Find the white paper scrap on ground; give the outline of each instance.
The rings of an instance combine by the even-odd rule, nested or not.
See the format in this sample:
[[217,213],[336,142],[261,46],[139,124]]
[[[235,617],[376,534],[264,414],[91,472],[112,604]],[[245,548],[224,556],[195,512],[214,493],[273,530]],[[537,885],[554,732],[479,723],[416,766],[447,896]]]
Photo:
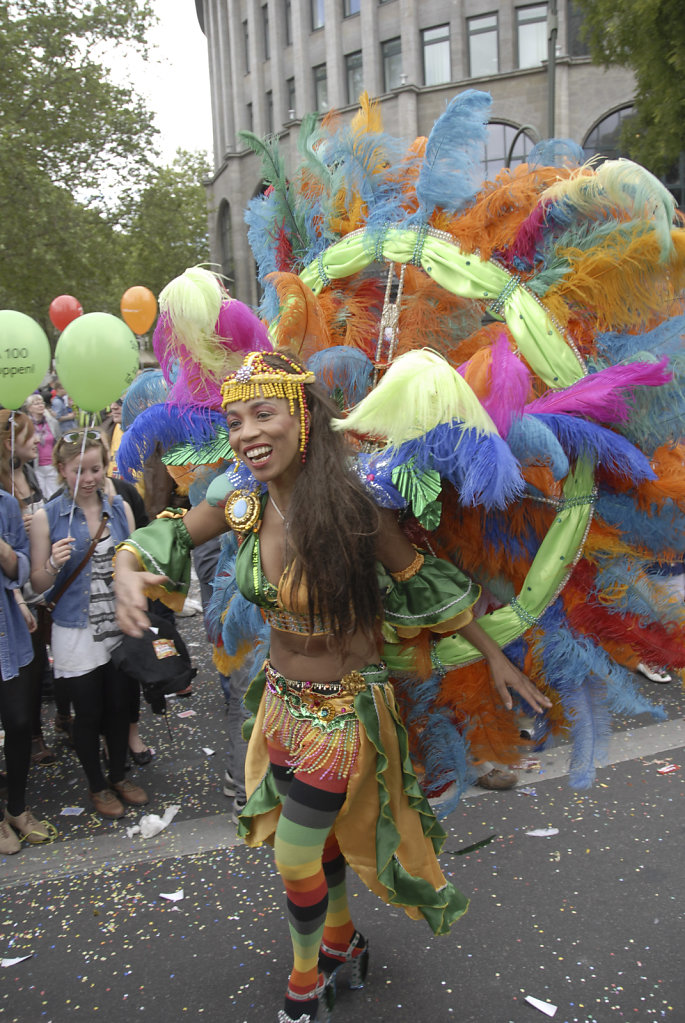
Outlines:
[[173,902],[181,901],[184,897],[184,893],[183,888],[177,891],[172,893],[160,893],[160,897],[164,899]]
[[174,805],[167,808],[162,818],[154,814],[147,814],[142,817],[139,824],[127,829],[127,836],[132,837],[139,834],[145,838],[153,837],[158,834],[169,825],[180,808],[178,805]]
[[67,806],[60,811],[60,815],[69,816],[77,816],[81,815],[84,811],[83,807],[71,806]]
[[5,967],[10,967],[22,962],[26,960],[31,958],[33,954],[32,953],[28,955],[15,958],[3,958],[0,962],[0,966]]
[[202,749],[204,753],[208,756],[210,756],[214,755],[214,750],[210,748],[206,747],[203,747]]
[[555,828],[549,828],[545,829],[535,829],[524,833],[529,836],[536,837],[541,837],[548,838],[559,834],[559,829]]
[[527,995],[524,1000],[545,1014],[550,1017],[553,1017],[556,1013],[558,1007],[548,1002],[544,1002],[532,996]]

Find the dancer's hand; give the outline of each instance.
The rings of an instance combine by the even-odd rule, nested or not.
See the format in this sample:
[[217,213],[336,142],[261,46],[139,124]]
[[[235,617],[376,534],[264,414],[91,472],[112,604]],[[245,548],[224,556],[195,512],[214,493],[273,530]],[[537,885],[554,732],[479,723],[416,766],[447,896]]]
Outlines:
[[513,665],[502,651],[498,650],[489,654],[486,659],[490,670],[491,683],[507,711],[512,709],[513,703],[510,690],[516,691],[530,706],[538,714],[552,707],[551,702],[523,672]]
[[148,601],[146,589],[169,582],[168,577],[130,568],[122,563],[121,554],[127,552],[120,552],[115,563],[114,586],[116,601],[116,619],[119,626],[125,634],[139,638],[151,624],[147,613]]

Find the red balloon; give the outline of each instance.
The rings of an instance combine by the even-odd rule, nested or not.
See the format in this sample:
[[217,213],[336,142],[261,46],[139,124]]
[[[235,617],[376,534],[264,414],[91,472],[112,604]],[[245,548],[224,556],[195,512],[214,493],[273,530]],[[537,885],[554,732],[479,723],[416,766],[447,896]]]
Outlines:
[[83,314],[83,309],[80,303],[74,296],[64,294],[56,297],[51,303],[49,309],[49,314],[51,321],[57,330],[63,331],[69,323]]

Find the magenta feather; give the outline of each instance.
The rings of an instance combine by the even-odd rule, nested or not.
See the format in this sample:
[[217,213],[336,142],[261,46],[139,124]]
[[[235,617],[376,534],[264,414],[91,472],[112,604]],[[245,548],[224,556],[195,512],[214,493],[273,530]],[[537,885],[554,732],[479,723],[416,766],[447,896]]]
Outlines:
[[495,424],[500,435],[505,438],[509,432],[513,418],[521,416],[527,400],[530,396],[531,380],[530,371],[512,350],[506,334],[502,333],[496,340],[491,350],[490,381],[490,392],[488,397],[481,402]]
[[167,312],[160,315],[154,334],[153,348],[165,378],[170,384],[167,402],[182,406],[190,404],[217,409],[221,408],[220,388],[224,378],[235,367],[230,360],[231,355],[240,358],[249,351],[265,351],[273,349],[265,326],[248,306],[234,298],[223,300],[214,329],[214,341],[216,346],[225,350],[226,362],[216,373],[200,363],[175,334],[172,319]]
[[535,255],[545,227],[546,208],[544,203],[539,203],[521,224],[518,229],[515,237],[507,253],[507,263],[516,265],[516,259],[521,260],[528,266],[532,267],[535,262]]
[[593,419],[600,422],[623,423],[629,418],[630,411],[628,400],[633,389],[637,386],[659,387],[669,382],[673,375],[667,370],[668,360],[664,359],[657,363],[635,362],[608,367],[596,373],[588,375],[566,389],[547,393],[526,406],[526,413],[564,413]]

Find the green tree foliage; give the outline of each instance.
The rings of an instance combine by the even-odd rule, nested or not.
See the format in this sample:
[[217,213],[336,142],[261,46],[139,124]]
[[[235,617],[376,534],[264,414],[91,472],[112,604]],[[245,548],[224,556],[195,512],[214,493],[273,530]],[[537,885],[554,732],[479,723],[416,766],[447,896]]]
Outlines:
[[87,0],[0,0],[0,307],[23,311],[41,323],[53,342],[58,337],[49,320],[49,303],[59,294],[74,294],[86,312],[101,311],[119,314],[121,296],[128,287],[144,284],[157,294],[167,282],[191,264],[208,259],[207,215],[202,180],[210,170],[204,157],[180,152],[171,167],[156,167],[152,118],[134,89],[115,83],[105,65],[123,61],[132,49],[146,55],[146,35],[154,17],[149,0],[119,0],[111,4]]
[[685,149],[685,20],[682,0],[576,0],[586,19],[583,33],[589,44],[593,60],[605,66],[617,64],[631,68],[636,76],[635,116],[627,120],[624,126],[622,142],[628,154],[657,174],[666,174],[672,169]]
[[[123,60],[130,46],[146,55],[145,33],[154,17],[149,0],[119,0],[112,4],[88,0],[3,0],[0,4],[0,142],[3,161],[44,172],[52,183],[74,190],[100,192],[106,179],[125,170],[129,176],[144,169],[155,130],[144,104],[131,87],[114,84],[103,66],[105,53],[120,52]],[[2,196],[3,206],[9,197]]]
[[153,17],[148,0],[120,0],[115,4],[98,3],[93,0],[0,0],[0,308],[20,309],[49,329],[48,308],[53,297],[63,293],[75,294],[86,310],[106,308],[108,274],[116,257],[118,240],[103,198],[110,183],[126,174],[131,182],[141,178],[148,169],[155,131],[142,100],[130,89],[111,82],[102,62],[104,53],[132,46],[145,55],[145,33]]
[[190,266],[208,262],[209,248],[206,196],[202,182],[210,174],[210,167],[204,154],[178,150],[171,166],[150,168],[142,191],[131,196],[122,211],[124,254],[123,262],[124,286],[143,285],[157,295],[167,283]]

